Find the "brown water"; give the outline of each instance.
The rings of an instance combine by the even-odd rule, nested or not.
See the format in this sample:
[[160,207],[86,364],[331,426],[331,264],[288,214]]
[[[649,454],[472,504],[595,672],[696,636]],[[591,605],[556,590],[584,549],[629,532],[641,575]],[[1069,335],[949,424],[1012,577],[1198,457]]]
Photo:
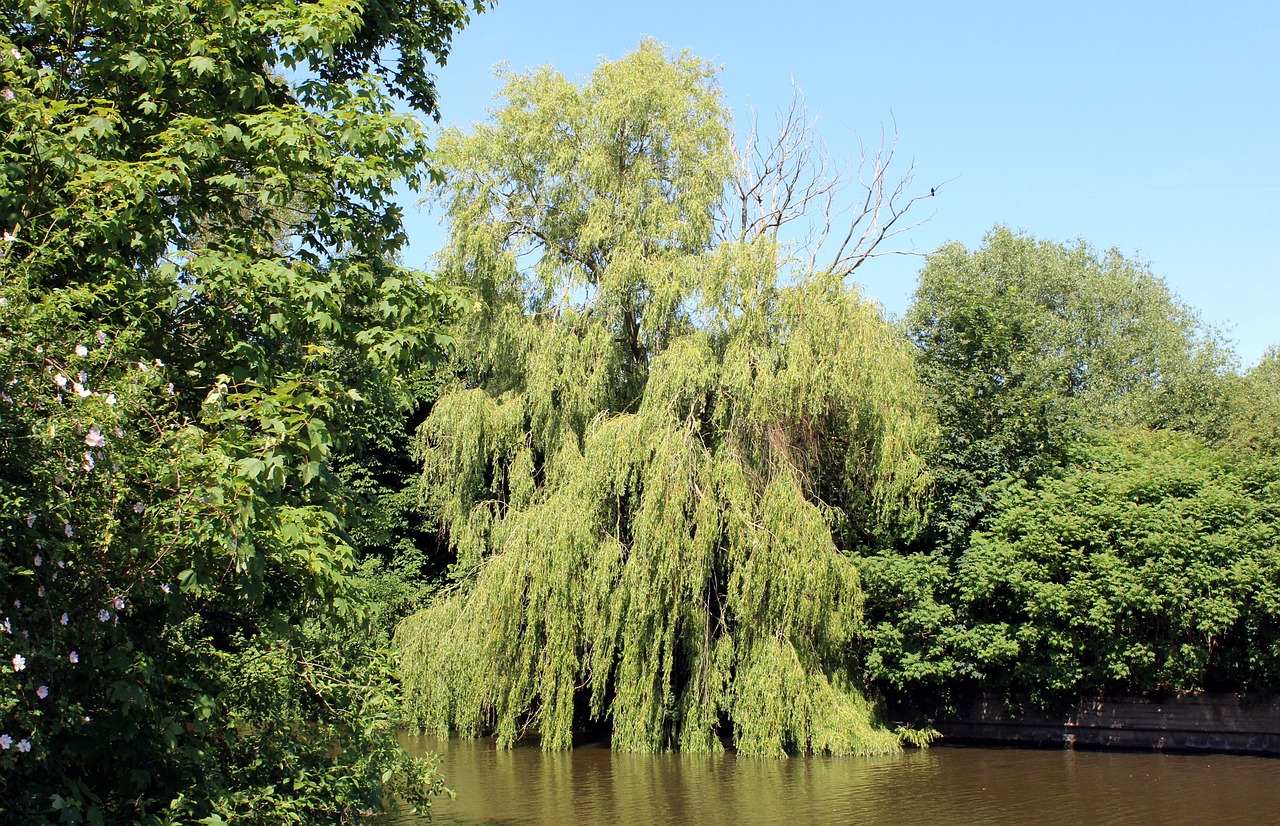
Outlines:
[[[497,752],[491,740],[438,740],[427,737],[405,737],[404,744],[412,753],[441,753],[443,773],[457,797],[436,802],[433,823],[495,826],[499,824],[669,824],[676,826],[731,824],[1026,824],[1280,824],[1280,759],[1216,755],[1200,756],[936,746],[887,758],[794,758],[786,760],[720,756],[614,754],[603,746],[584,746],[564,754],[547,754],[532,746]],[[426,818],[406,816],[386,821],[401,826],[422,826]]]

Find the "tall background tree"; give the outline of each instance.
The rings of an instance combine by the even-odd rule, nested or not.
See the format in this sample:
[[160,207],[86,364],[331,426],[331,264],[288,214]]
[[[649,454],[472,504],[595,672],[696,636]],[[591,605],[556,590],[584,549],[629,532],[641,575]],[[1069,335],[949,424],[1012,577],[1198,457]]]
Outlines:
[[701,60],[646,42],[622,60],[602,64],[581,87],[549,69],[506,77],[505,104],[471,134],[450,131],[438,142],[451,230],[444,271],[472,287],[483,303],[460,325],[457,380],[436,402],[420,433],[428,509],[439,517],[457,559],[451,591],[399,628],[408,696],[424,726],[494,732],[505,745],[533,727],[548,748],[565,748],[582,725],[607,725],[616,749],[715,751],[726,737],[745,753],[872,752],[896,749],[898,737],[878,726],[862,690],[852,643],[860,628],[861,594],[853,552],[913,531],[926,481],[921,450],[934,433],[914,379],[910,348],[838,271],[792,267],[772,221],[744,225],[727,238],[714,230],[735,224],[733,144],[712,69]]
[[[1205,327],[1149,268],[1112,250],[1101,254],[1082,242],[1062,245],[996,227],[977,250],[953,243],[930,255],[903,326],[916,347],[918,371],[942,432],[931,460],[937,479],[931,525],[914,547],[881,552],[863,563],[868,585],[867,663],[874,677],[928,705],[945,696],[947,688],[1004,685],[1001,662],[1031,667],[1031,649],[1020,647],[1019,635],[1046,632],[1026,619],[1040,610],[1008,601],[998,610],[976,597],[975,571],[987,582],[1018,576],[1016,567],[1001,574],[989,550],[996,539],[983,531],[1028,532],[1073,546],[1050,516],[1051,504],[1085,512],[1121,513],[1133,476],[1165,477],[1158,464],[1175,456],[1195,468],[1204,489],[1226,490],[1236,483],[1210,479],[1219,459],[1187,447],[1188,458],[1172,448],[1147,446],[1143,431],[1175,431],[1204,450],[1227,439],[1233,427],[1245,430],[1241,391],[1232,353],[1219,332]],[[1096,646],[1136,644],[1131,630],[1103,622],[1058,634],[1085,659],[1106,660]],[[1083,668],[1088,677],[1052,676],[1059,689],[1157,688],[1154,672],[1137,667],[1122,674],[1117,665],[1112,682],[1100,681],[1101,669]],[[1106,503],[1072,502],[1059,475],[1090,480]],[[1154,659],[1176,661],[1172,649],[1190,640],[1171,641],[1154,631],[1147,644]],[[1148,577],[1146,601],[1184,605]],[[1181,533],[1170,528],[1169,540],[1194,545],[1202,534],[1186,522]],[[1100,482],[1088,473],[1103,457],[1117,475]],[[1117,533],[1114,545],[1095,541],[1093,551],[1118,554],[1129,540]],[[1060,573],[1071,567],[1070,559],[1052,554],[1043,564]],[[1043,695],[1049,688],[1022,681],[1018,688]],[[975,536],[984,536],[976,558],[969,547]],[[1106,433],[1133,429],[1138,432],[1123,439]],[[1206,501],[1188,493],[1192,512]],[[1150,436],[1152,445],[1183,444]]]
[[985,511],[987,486],[1008,474],[1031,478],[1061,460],[1064,451],[1091,427],[1125,425],[1182,430],[1216,438],[1222,435],[1230,382],[1224,379],[1233,357],[1220,334],[1207,328],[1145,265],[1127,259],[1114,249],[1100,254],[1083,242],[1065,246],[997,228],[972,252],[954,243],[929,256],[904,324],[917,348],[921,377],[932,395],[944,436],[938,459],[945,512],[939,512],[943,542],[960,544]]
[[394,263],[404,239],[393,188],[420,185],[431,174],[423,125],[395,108],[396,99],[435,115],[430,63],[446,56],[451,35],[478,4],[393,2],[53,2],[3,4],[0,119],[0,435],[0,579],[4,609],[0,690],[0,804],[13,822],[338,821],[381,806],[397,789],[418,801],[436,783],[426,766],[407,760],[389,735],[388,664],[359,643],[362,602],[350,579],[354,561],[345,530],[353,499],[329,467],[335,451],[350,444],[356,417],[375,415],[405,364],[437,355],[457,297],[427,276]]
[[1280,455],[1280,348],[1273,346],[1267,350],[1259,362],[1245,373],[1233,404],[1228,426],[1228,444],[1255,456],[1275,458]]

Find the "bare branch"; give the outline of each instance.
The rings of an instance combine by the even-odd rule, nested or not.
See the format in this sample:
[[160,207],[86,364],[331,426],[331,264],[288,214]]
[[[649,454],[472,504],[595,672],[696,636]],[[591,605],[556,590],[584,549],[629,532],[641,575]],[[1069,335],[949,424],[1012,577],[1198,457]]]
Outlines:
[[723,239],[745,240],[763,237],[797,243],[800,257],[811,270],[829,271],[844,279],[869,259],[887,255],[924,255],[911,249],[887,248],[888,242],[924,224],[931,216],[908,222],[905,217],[919,202],[934,197],[951,179],[932,186],[927,193],[911,195],[915,174],[914,162],[900,175],[893,171],[898,135],[895,123],[891,137],[882,130],[878,146],[869,149],[860,139],[858,164],[843,168],[832,159],[816,130],[817,117],[810,117],[803,94],[795,87],[789,108],[779,112],[773,137],[762,137],[757,112],[750,110],[747,129],[719,232]]

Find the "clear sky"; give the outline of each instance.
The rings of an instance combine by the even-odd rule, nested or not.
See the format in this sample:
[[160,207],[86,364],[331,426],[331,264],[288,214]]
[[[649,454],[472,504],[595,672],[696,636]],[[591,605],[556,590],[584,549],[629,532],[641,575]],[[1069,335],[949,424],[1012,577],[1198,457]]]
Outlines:
[[[803,90],[831,152],[855,156],[858,134],[871,143],[897,122],[899,159],[915,162],[918,187],[954,178],[921,214],[932,218],[902,243],[924,252],[954,239],[975,248],[992,225],[1001,224],[1058,242],[1077,238],[1145,260],[1209,323],[1226,326],[1245,366],[1280,341],[1280,6],[1271,2],[979,2],[671,2],[615,3],[580,0],[502,0],[457,36],[447,65],[438,71],[443,123],[464,126],[483,118],[499,88],[491,70],[504,61],[517,71],[548,64],[581,80],[603,59],[617,59],[647,36],[719,64],[725,102],[741,118],[753,106],[767,123],[790,99],[792,81]],[[901,314],[914,290],[920,259],[883,257],[857,271],[865,290],[893,314]],[[441,241],[435,218],[409,210],[411,245],[405,263],[421,266]]]

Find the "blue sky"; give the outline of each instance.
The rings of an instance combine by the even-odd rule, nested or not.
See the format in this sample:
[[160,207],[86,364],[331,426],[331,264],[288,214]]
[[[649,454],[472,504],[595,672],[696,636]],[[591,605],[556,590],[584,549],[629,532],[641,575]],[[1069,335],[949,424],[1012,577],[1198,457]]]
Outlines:
[[[1002,224],[1059,242],[1079,238],[1145,260],[1209,323],[1226,326],[1246,366],[1280,340],[1280,60],[1280,3],[987,3],[695,2],[596,3],[579,0],[502,0],[456,37],[452,54],[438,74],[443,123],[464,126],[484,118],[498,89],[492,68],[503,61],[516,71],[549,64],[575,80],[587,76],[600,60],[621,57],[646,35],[719,64],[725,102],[740,119],[753,106],[767,123],[790,99],[792,81],[802,89],[830,151],[853,157],[859,134],[869,144],[896,121],[900,161],[915,161],[918,187],[956,177],[928,206],[931,219],[901,243],[925,252],[953,239],[975,248],[993,225]],[[882,257],[858,270],[864,289],[894,315],[907,308],[921,260]],[[441,241],[435,218],[410,209],[408,264],[421,266]]]

